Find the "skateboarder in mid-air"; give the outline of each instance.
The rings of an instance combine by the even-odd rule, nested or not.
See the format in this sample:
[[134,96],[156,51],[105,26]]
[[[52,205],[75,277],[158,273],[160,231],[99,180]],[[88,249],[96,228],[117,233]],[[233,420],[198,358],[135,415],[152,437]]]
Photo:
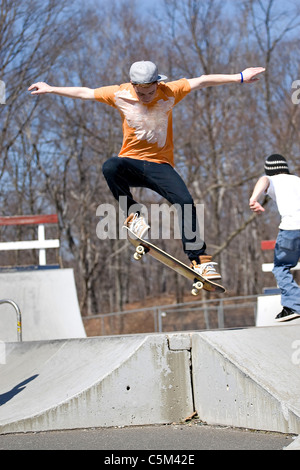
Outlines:
[[259,198],[264,194],[268,194],[276,203],[281,217],[280,230],[276,242],[274,256],[274,264],[273,273],[276,279],[281,292],[281,301],[283,309],[276,317],[276,321],[282,322],[300,318],[300,288],[295,281],[290,269],[296,266],[300,258],[300,178],[290,174],[288,165],[286,160],[282,155],[275,154],[268,157],[265,163],[265,175],[258,180],[255,186],[251,197],[249,203],[251,210],[255,212],[264,212],[265,210],[259,202]]
[[125,225],[138,236],[143,238],[149,227],[140,210],[141,206],[134,200],[130,190],[131,187],[143,187],[153,190],[177,207],[181,207],[181,229],[183,248],[194,270],[204,277],[215,280],[222,278],[216,270],[216,263],[212,262],[212,257],[206,253],[206,243],[198,237],[197,215],[193,200],[184,182],[174,168],[172,125],[172,108],[192,91],[217,85],[251,83],[258,80],[257,75],[265,71],[263,67],[247,68],[242,72],[234,74],[222,74],[202,75],[196,78],[188,79],[184,78],[166,83],[167,77],[159,74],[156,65],[148,60],[132,63],[129,74],[130,82],[119,85],[109,86],[94,89],[83,87],[55,87],[39,81],[28,88],[32,95],[51,93],[72,98],[98,101],[110,105],[119,111],[122,119],[123,133],[123,143],[119,155],[106,161],[103,166],[103,173],[110,189],[125,213]]

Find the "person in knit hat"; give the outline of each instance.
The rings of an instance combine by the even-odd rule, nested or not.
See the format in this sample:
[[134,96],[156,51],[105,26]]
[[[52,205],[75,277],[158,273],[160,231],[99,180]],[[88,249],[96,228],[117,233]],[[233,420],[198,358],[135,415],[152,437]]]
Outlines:
[[278,154],[273,154],[266,159],[264,167],[266,176],[273,176],[279,174],[290,174],[288,164],[285,158],[282,156]]
[[265,210],[259,202],[259,198],[264,194],[268,195],[276,202],[281,219],[279,227],[279,233],[277,237],[274,254],[274,264],[273,273],[276,279],[281,292],[281,301],[283,309],[276,317],[276,321],[282,322],[300,318],[300,288],[294,279],[290,270],[297,265],[300,258],[300,177],[290,174],[287,161],[284,157],[278,154],[273,154],[266,159],[264,167],[265,173],[257,182],[255,186],[249,202],[250,209],[255,212],[264,212]]

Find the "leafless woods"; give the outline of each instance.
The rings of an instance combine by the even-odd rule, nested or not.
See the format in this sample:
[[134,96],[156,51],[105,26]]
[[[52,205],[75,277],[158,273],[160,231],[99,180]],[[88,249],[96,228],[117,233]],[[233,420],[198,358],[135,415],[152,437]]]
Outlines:
[[[93,2],[62,0],[2,0],[0,8],[0,80],[5,83],[6,103],[0,105],[0,194],[2,215],[57,213],[59,217],[58,233],[61,243],[59,257],[61,266],[74,268],[82,312],[87,315],[121,309],[126,302],[176,291],[178,300],[187,286],[184,280],[164,270],[161,265],[148,259],[139,264],[132,261],[132,250],[123,238],[100,240],[95,231],[98,223],[97,206],[107,203],[116,206],[102,175],[101,168],[105,159],[117,154],[122,141],[121,122],[118,113],[111,108],[97,103],[51,96],[33,97],[26,90],[31,83],[42,80],[57,86],[85,86],[94,88],[128,81],[128,71],[132,62],[145,59],[155,61],[171,81],[183,77],[190,78],[209,73],[236,73],[248,66],[265,66],[267,72],[257,84],[210,88],[190,94],[174,111],[174,135],[176,168],[184,177],[197,204],[205,204],[205,240],[220,265],[224,284],[232,295],[260,293],[263,286],[261,267],[264,257],[260,249],[261,239],[272,239],[277,235],[278,219],[272,207],[261,217],[252,216],[248,208],[248,199],[256,178],[262,174],[264,158],[271,153],[281,153],[286,156],[293,171],[299,171],[299,106],[292,102],[292,83],[300,77],[298,53],[300,32],[299,15],[295,2],[274,0],[242,0],[238,2],[213,0],[167,0],[153,3],[152,10],[135,1],[98,0]],[[34,264],[36,254],[2,253],[0,264]],[[160,246],[184,261],[180,240],[162,240]],[[153,193],[136,189],[139,199],[146,205],[163,202]],[[17,235],[2,227],[1,241],[9,240]],[[21,232],[18,236],[29,237],[28,232]]]

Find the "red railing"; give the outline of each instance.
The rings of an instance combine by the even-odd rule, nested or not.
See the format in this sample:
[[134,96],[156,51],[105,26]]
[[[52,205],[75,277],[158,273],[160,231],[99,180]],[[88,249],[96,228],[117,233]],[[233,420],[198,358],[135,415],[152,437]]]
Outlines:
[[39,249],[39,265],[46,265],[46,249],[51,248],[59,248],[60,244],[58,239],[46,240],[45,237],[45,224],[58,224],[58,218],[57,214],[51,214],[49,215],[33,215],[11,216],[0,217],[0,226],[34,225],[38,225],[38,239],[36,240],[25,241],[5,242],[0,242],[0,251],[32,249]]

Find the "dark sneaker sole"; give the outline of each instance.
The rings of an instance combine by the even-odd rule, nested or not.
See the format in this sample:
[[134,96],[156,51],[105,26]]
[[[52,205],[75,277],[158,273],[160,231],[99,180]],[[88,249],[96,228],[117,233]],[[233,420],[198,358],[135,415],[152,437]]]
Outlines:
[[295,319],[300,318],[300,314],[296,313],[291,313],[291,314],[284,316],[280,318],[275,318],[275,321],[279,322],[283,322],[290,321]]

